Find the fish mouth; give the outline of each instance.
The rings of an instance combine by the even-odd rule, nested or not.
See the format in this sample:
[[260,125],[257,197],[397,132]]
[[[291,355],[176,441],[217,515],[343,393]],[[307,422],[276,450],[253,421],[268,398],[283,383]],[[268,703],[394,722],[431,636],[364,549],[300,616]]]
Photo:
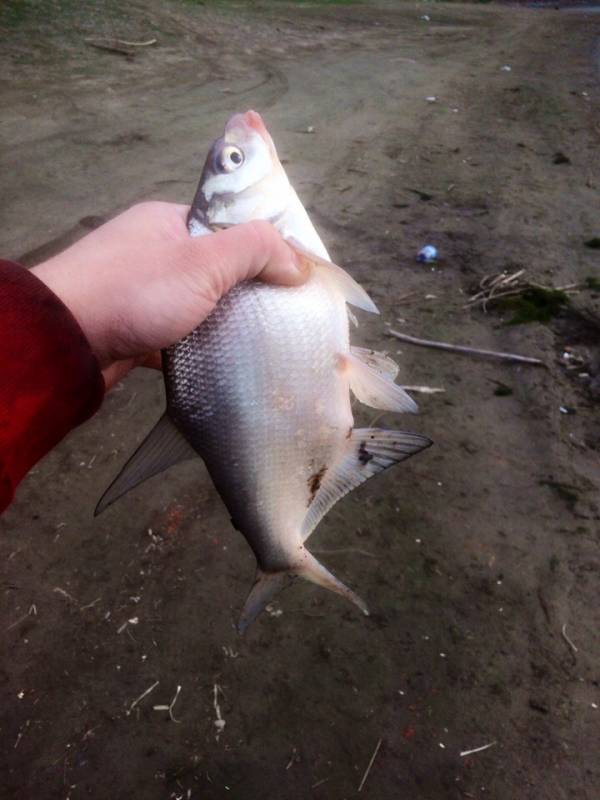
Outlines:
[[249,110],[244,113],[239,113],[232,116],[225,125],[225,136],[235,130],[241,130],[247,134],[254,132],[258,133],[268,145],[271,143],[271,138],[259,113],[253,110]]

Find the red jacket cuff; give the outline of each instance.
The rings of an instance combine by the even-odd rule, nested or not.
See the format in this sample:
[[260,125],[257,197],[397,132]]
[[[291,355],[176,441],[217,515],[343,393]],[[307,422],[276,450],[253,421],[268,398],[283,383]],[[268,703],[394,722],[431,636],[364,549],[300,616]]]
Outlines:
[[15,263],[0,260],[0,512],[10,503],[16,487],[27,471],[74,427],[88,419],[100,406],[104,393],[104,383],[98,363],[84,334],[70,311],[48,287],[25,268]]

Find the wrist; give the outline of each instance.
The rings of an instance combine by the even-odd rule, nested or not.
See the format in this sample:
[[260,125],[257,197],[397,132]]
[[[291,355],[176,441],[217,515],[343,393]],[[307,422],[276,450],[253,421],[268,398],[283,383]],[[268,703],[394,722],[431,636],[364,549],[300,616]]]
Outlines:
[[64,253],[51,258],[31,269],[32,273],[66,306],[77,322],[88,342],[102,369],[111,363],[109,342],[100,333],[102,327],[99,323],[97,309],[103,305],[98,286],[96,286],[95,298],[86,294],[84,281],[78,270],[73,269],[69,259],[64,257],[68,254]]

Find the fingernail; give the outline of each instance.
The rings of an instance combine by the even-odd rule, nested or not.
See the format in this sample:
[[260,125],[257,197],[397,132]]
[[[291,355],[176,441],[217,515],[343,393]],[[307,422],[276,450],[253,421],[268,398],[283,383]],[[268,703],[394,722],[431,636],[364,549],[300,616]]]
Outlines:
[[308,271],[309,267],[309,263],[308,259],[296,250],[294,248],[290,248],[291,252],[293,266],[301,273],[304,274]]

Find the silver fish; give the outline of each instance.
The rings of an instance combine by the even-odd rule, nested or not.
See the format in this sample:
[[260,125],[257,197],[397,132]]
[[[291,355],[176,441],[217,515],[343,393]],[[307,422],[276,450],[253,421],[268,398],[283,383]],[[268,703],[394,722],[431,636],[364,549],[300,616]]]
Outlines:
[[370,312],[379,312],[364,290],[343,270],[331,263],[327,252],[282,167],[271,138],[258,114],[252,111],[233,116],[209,152],[188,220],[191,235],[207,235],[216,227],[267,218],[312,266],[308,281],[299,288],[276,287],[255,281],[239,284],[222,299],[209,317],[194,331],[163,353],[167,411],[100,500],[96,514],[147,478],[184,459],[200,456],[205,462],[215,486],[230,513],[233,525],[245,536],[257,559],[256,578],[241,615],[238,629],[243,632],[270,600],[293,579],[299,576],[348,598],[367,614],[366,604],[316,560],[304,544],[326,512],[344,495],[369,478],[432,444],[421,434],[387,430],[353,428],[350,389],[359,401],[375,408],[403,412],[417,411],[415,403],[394,380],[399,368],[384,354],[350,346],[347,303]]

